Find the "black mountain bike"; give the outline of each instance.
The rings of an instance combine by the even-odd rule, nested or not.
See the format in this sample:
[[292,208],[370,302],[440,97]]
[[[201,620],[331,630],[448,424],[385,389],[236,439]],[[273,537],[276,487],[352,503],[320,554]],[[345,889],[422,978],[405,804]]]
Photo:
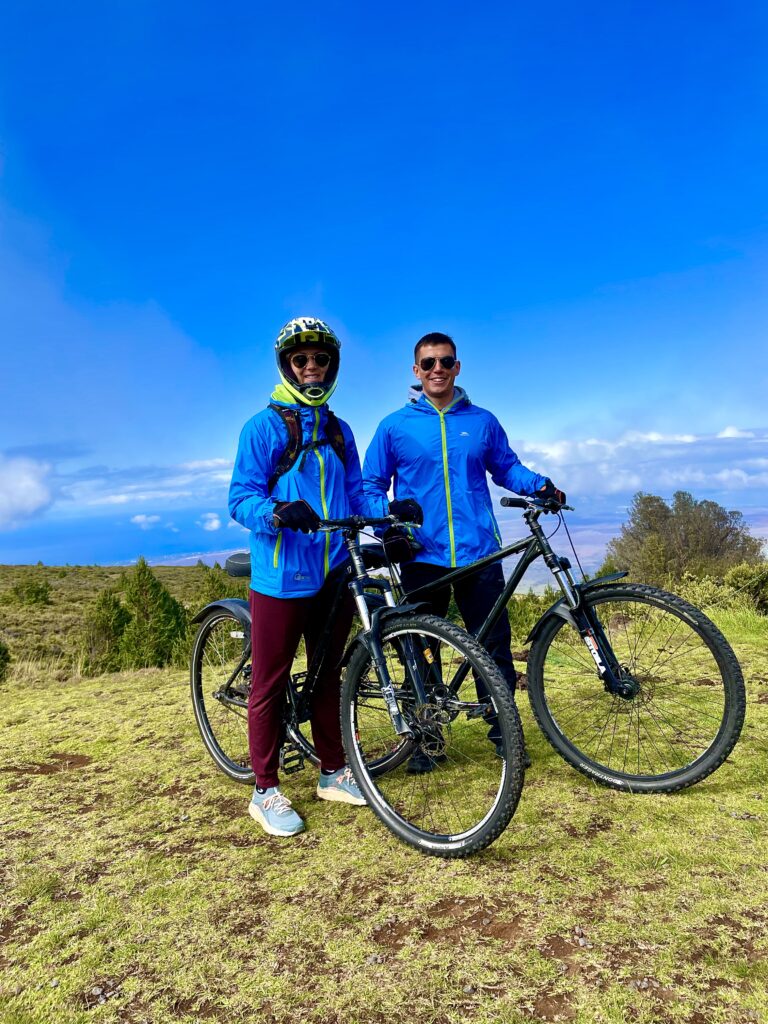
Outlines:
[[541,556],[564,595],[546,611],[528,635],[527,689],[534,716],[551,745],[569,764],[597,782],[617,789],[651,793],[672,792],[691,786],[711,774],[724,762],[738,740],[745,716],[746,697],[742,672],[733,650],[717,627],[700,611],[677,596],[651,586],[616,582],[628,574],[621,572],[576,584],[569,560],[554,553],[538,519],[545,513],[561,514],[572,507],[533,498],[504,498],[501,505],[521,509],[531,536],[410,592],[406,599],[414,602],[496,561],[517,553],[521,555],[504,589],[476,637],[482,643],[506,607],[528,567]]
[[[310,665],[293,673],[286,695],[280,767],[284,774],[300,770],[307,760],[318,765],[309,727],[309,710],[314,684],[324,663],[331,626],[346,586],[352,591],[362,626],[345,651],[341,703],[342,738],[352,772],[371,809],[398,838],[427,853],[459,858],[486,847],[502,833],[516,809],[523,783],[523,738],[516,707],[505,681],[483,647],[459,627],[421,611],[413,602],[397,605],[388,581],[368,576],[367,568],[386,564],[380,548],[362,551],[358,536],[365,527],[391,526],[395,518],[371,519],[356,516],[322,522],[320,530],[341,530],[351,561],[341,574],[322,638]],[[247,708],[251,677],[251,621],[247,602],[228,598],[207,606],[193,620],[200,623],[191,658],[191,693],[195,715],[204,744],[220,769],[233,779],[249,784],[254,780],[248,757]],[[428,775],[409,773],[409,759],[420,750],[441,764],[441,772]],[[249,574],[249,556],[245,554],[227,561],[227,571],[236,576]],[[488,740],[489,727],[498,722],[499,744]]]

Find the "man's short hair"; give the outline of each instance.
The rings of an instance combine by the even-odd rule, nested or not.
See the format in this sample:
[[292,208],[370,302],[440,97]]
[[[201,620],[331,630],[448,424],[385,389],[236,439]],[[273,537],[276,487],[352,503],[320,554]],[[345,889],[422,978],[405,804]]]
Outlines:
[[419,350],[422,345],[434,345],[445,344],[450,345],[453,351],[454,358],[456,358],[457,352],[455,343],[451,337],[446,334],[439,332],[432,332],[423,336],[416,344],[414,351],[414,362],[418,363],[418,354]]

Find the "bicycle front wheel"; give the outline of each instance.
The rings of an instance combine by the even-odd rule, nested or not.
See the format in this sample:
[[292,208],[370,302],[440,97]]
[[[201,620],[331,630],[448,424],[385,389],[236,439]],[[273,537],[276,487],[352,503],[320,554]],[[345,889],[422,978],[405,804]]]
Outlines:
[[617,789],[653,793],[672,792],[691,786],[715,771],[731,752],[739,736],[745,716],[745,688],[739,664],[725,637],[703,613],[674,595],[639,583],[598,586],[584,595],[584,601],[599,622],[619,666],[619,676],[629,683],[630,696],[622,697],[607,692],[584,641],[567,622],[556,616],[546,621],[530,653],[528,664],[528,693],[534,715],[550,743],[567,762],[597,782]]
[[[524,779],[522,731],[511,691],[488,654],[467,632],[441,619],[426,615],[397,617],[385,623],[380,633],[383,653],[401,712],[413,735],[406,740],[395,732],[369,651],[362,644],[356,649],[347,667],[342,689],[342,733],[347,756],[357,781],[372,810],[397,837],[427,854],[461,858],[486,847],[503,832],[517,807]],[[426,702],[417,698],[416,672],[426,693]]]

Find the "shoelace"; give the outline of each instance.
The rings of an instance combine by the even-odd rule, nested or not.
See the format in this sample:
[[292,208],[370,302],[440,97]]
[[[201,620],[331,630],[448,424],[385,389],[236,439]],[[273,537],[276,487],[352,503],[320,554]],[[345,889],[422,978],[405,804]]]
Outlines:
[[336,777],[336,784],[339,785],[349,784],[356,785],[350,766],[346,766],[342,774]]
[[273,811],[277,814],[285,814],[291,809],[292,805],[290,800],[285,795],[280,792],[276,792],[263,801],[263,805],[264,811]]

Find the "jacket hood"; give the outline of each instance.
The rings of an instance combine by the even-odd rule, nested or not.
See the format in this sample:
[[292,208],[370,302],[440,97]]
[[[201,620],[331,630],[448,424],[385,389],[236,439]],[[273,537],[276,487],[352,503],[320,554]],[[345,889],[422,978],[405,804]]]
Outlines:
[[[422,384],[410,385],[408,396],[408,404],[417,406],[427,411],[436,411],[434,406],[424,394]],[[454,408],[460,404],[471,404],[468,396],[464,389],[458,386],[454,386],[454,398],[450,408]]]

